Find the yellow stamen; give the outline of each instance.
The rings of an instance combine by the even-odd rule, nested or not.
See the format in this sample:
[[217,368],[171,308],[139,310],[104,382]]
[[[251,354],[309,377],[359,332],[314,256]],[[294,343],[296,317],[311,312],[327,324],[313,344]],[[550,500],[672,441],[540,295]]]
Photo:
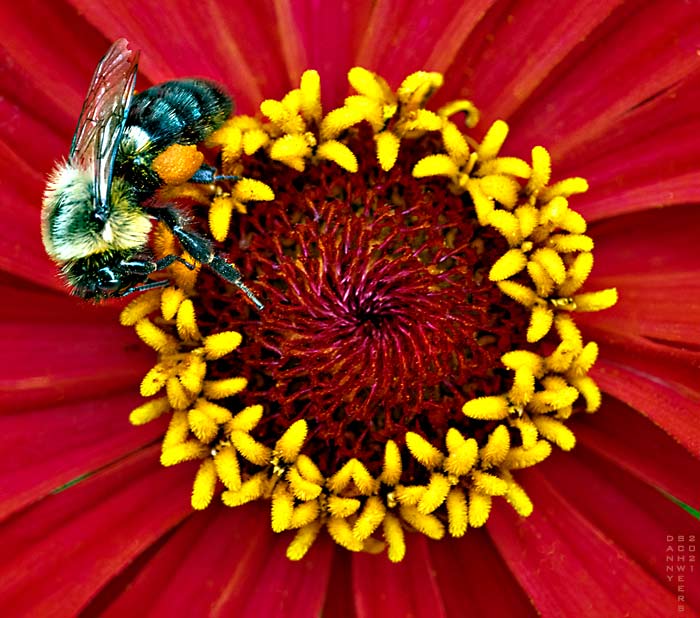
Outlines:
[[271,515],[271,523],[273,531],[277,532],[281,532],[290,528],[294,505],[294,498],[290,491],[289,492],[285,483],[279,483],[275,488],[272,496]]
[[473,419],[486,420],[499,420],[507,417],[508,413],[508,404],[506,398],[501,396],[489,396],[485,397],[481,397],[471,400],[464,404],[462,410],[465,415]]
[[534,416],[533,421],[542,437],[557,445],[563,450],[567,451],[572,449],[575,445],[576,441],[573,432],[569,429],[561,422],[546,416]]
[[295,463],[300,475],[307,481],[320,485],[324,484],[325,480],[320,470],[310,457],[302,454],[298,456]]
[[417,178],[422,178],[430,176],[443,176],[452,177],[457,175],[458,169],[455,163],[449,156],[441,154],[427,156],[420,160],[413,168],[412,175]]
[[476,107],[470,100],[456,100],[445,105],[438,110],[438,114],[443,118],[447,118],[457,113],[461,112],[465,113],[465,125],[469,128],[475,127],[478,123],[480,116],[479,110]]
[[406,445],[413,457],[424,466],[429,469],[433,469],[441,464],[444,458],[443,454],[423,437],[413,432],[407,432],[406,437]]
[[586,192],[588,189],[588,184],[586,180],[582,178],[569,178],[556,183],[548,188],[542,193],[541,198],[542,202],[547,202],[556,197],[568,197],[572,195]]
[[270,461],[271,453],[271,449],[257,441],[250,435],[241,431],[233,430],[230,435],[231,442],[240,455],[252,463],[258,465],[265,465]]
[[299,89],[301,94],[300,110],[305,119],[318,122],[322,116],[321,97],[321,90],[320,77],[317,71],[313,70],[307,70],[301,76]]
[[483,526],[486,522],[490,513],[492,502],[491,495],[483,494],[475,490],[469,490],[469,497],[468,520],[470,526],[476,528]]
[[171,409],[171,407],[167,397],[161,397],[156,399],[150,400],[134,409],[130,414],[129,421],[134,425],[142,425],[154,420]]
[[543,304],[538,304],[533,307],[530,321],[527,332],[527,341],[533,343],[542,339],[549,331],[553,323],[554,317],[553,311]]
[[586,312],[599,311],[609,308],[616,304],[618,297],[616,288],[611,288],[595,292],[576,295],[574,299],[577,311],[582,311]]
[[472,471],[472,480],[474,484],[474,488],[481,493],[491,496],[497,496],[504,495],[507,491],[507,483],[502,479],[492,474],[479,471]]
[[185,341],[196,341],[202,339],[196,321],[196,317],[193,302],[189,299],[185,299],[180,305],[178,309],[176,323],[179,336]]
[[275,445],[274,451],[280,455],[286,462],[291,463],[295,461],[298,456],[308,433],[308,426],[305,420],[298,420],[289,427]]
[[[469,159],[470,152],[468,144],[466,140],[455,124],[451,122],[445,122],[442,131],[443,142],[450,159],[455,163],[455,174],[457,166],[463,167]],[[413,175],[418,177],[415,172],[415,167]],[[454,174],[447,174],[451,176]]]
[[448,449],[450,453],[443,463],[444,470],[449,474],[459,477],[466,475],[469,471],[476,463],[478,455],[478,444],[474,438],[469,438],[454,448]]
[[402,472],[402,465],[400,452],[398,446],[393,440],[389,440],[385,445],[384,460],[384,464],[381,477],[382,482],[388,485],[395,485],[399,482]]
[[426,514],[431,513],[437,509],[446,499],[451,487],[449,482],[446,477],[441,474],[433,473],[427,486],[425,492],[421,498],[417,506],[420,513]]
[[525,190],[531,194],[537,194],[548,184],[551,176],[551,159],[547,150],[541,146],[537,146],[532,149],[532,174]]
[[192,493],[191,502],[193,508],[197,510],[201,510],[206,508],[210,504],[215,492],[217,477],[216,469],[213,460],[209,459],[205,459],[201,464],[195,477]]
[[337,544],[351,551],[356,552],[361,551],[363,546],[362,541],[355,536],[351,527],[347,520],[342,518],[330,517],[326,524],[329,534]]
[[291,530],[304,527],[315,521],[319,516],[321,509],[318,500],[313,500],[299,504],[294,508],[290,525]]
[[386,513],[386,508],[383,501],[377,496],[370,496],[367,500],[363,509],[356,521],[353,527],[353,534],[359,540],[364,541],[370,537],[383,521]]
[[508,479],[508,491],[505,498],[518,514],[523,517],[527,517],[533,513],[533,506],[532,502],[522,487],[515,482],[512,477]]
[[199,441],[191,440],[180,444],[175,445],[163,450],[160,460],[161,464],[166,467],[193,460],[200,459],[206,455],[206,449]]
[[120,315],[120,323],[125,326],[132,326],[159,308],[161,303],[161,291],[157,290],[153,290],[145,293],[132,300],[122,311]]
[[178,342],[173,336],[168,334],[163,330],[155,325],[147,318],[142,318],[136,323],[135,328],[136,332],[140,339],[150,347],[159,352],[163,353],[175,351],[178,346]]
[[247,380],[242,377],[235,377],[216,380],[205,381],[203,387],[204,396],[210,399],[221,399],[232,396],[242,391],[247,385]]
[[183,411],[175,411],[172,416],[162,444],[162,449],[165,450],[171,447],[185,442],[189,434],[189,425],[187,415],[187,413]]
[[542,461],[548,457],[551,452],[551,446],[546,440],[539,440],[532,448],[526,449],[523,447],[512,447],[503,463],[503,467],[507,469],[520,469],[532,466]]
[[224,331],[204,338],[203,342],[206,355],[209,360],[215,360],[221,358],[236,349],[240,344],[242,340],[242,336],[238,332],[232,331]]
[[377,148],[377,155],[379,163],[383,170],[388,171],[393,167],[398,157],[400,142],[399,138],[392,133],[388,132],[383,132],[375,136]]
[[344,464],[335,474],[328,479],[327,483],[330,490],[336,494],[340,494],[347,486],[351,482],[354,470],[354,458]]
[[400,511],[401,517],[417,530],[432,539],[439,540],[444,536],[445,531],[444,526],[440,520],[434,515],[421,513],[415,506],[401,506]]
[[[480,179],[479,183],[484,194],[492,198],[510,210],[514,208],[517,202],[520,189],[520,185],[515,179],[505,175],[497,174],[491,174]],[[519,224],[517,231],[519,237]]]
[[168,399],[173,407],[178,410],[187,408],[194,400],[196,396],[196,394],[189,391],[185,388],[178,378],[173,376],[168,378],[166,382],[166,391]]
[[586,412],[594,412],[599,409],[602,401],[601,393],[595,382],[589,376],[582,376],[584,377],[570,378],[571,385],[579,391],[586,401]]
[[524,269],[527,264],[527,258],[523,252],[519,249],[510,249],[500,258],[493,264],[489,273],[489,279],[492,281],[502,281],[509,278]]
[[317,484],[304,478],[297,469],[291,468],[288,472],[286,477],[293,495],[298,499],[304,501],[314,500],[320,495],[322,488],[320,484]]
[[220,242],[224,241],[227,236],[229,231],[232,214],[236,204],[230,195],[221,195],[215,197],[212,201],[209,211],[209,226],[213,237]]
[[202,389],[207,368],[206,363],[198,349],[189,354],[179,363],[177,377],[186,391],[195,394],[199,393]]
[[512,420],[510,425],[520,431],[521,437],[522,447],[526,450],[533,448],[538,440],[539,434],[537,428],[534,424],[528,417],[524,416],[524,417]]
[[235,491],[230,490],[222,492],[222,500],[225,505],[233,507],[239,506],[258,499],[264,495],[267,487],[267,481],[264,472],[253,476],[244,482],[239,490]]
[[480,161],[487,161],[496,157],[504,143],[509,131],[508,125],[501,120],[497,120],[492,125],[487,132],[477,150]]
[[186,296],[184,291],[176,287],[168,287],[163,290],[160,303],[163,319],[168,320],[172,320],[175,316],[181,304]]
[[227,489],[235,492],[240,490],[242,485],[242,479],[237,455],[235,449],[230,446],[226,446],[216,453],[214,461],[218,477],[226,487]]
[[347,171],[353,173],[358,172],[358,164],[357,159],[353,152],[345,145],[340,142],[333,140],[329,140],[319,145],[316,153],[319,158],[332,161]]
[[204,443],[208,443],[212,441],[219,431],[219,427],[215,420],[200,408],[194,407],[188,411],[188,421],[191,430],[200,441]]
[[491,433],[485,446],[478,452],[481,459],[481,465],[485,467],[496,466],[500,465],[504,460],[507,455],[510,448],[510,435],[505,425],[498,425]]
[[319,519],[308,524],[300,529],[288,547],[285,555],[292,561],[299,561],[304,557],[316,539],[323,525]]
[[389,559],[393,562],[399,562],[403,560],[406,550],[404,534],[401,524],[398,518],[394,517],[393,515],[387,514],[383,522],[383,534],[388,546],[388,550],[387,554]]
[[230,422],[228,426],[230,431],[239,430],[237,431],[249,432],[256,426],[262,417],[263,413],[263,407],[260,405],[253,405],[245,408],[235,415]]
[[328,511],[333,517],[342,518],[349,517],[358,511],[361,505],[359,499],[338,497],[337,495],[331,495],[327,502]]
[[446,505],[448,517],[448,531],[451,536],[456,537],[462,537],[466,532],[468,524],[468,508],[466,496],[461,488],[453,488],[447,496]]

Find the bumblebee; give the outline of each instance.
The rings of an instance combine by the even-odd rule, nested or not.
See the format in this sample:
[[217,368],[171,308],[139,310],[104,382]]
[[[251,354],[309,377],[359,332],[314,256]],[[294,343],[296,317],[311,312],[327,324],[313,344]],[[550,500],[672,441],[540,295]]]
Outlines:
[[[169,281],[149,279],[150,275],[178,261],[195,268],[176,254],[155,259],[147,243],[154,220],[162,221],[190,255],[242,290],[259,310],[264,307],[242,280],[241,272],[213,249],[211,241],[189,229],[185,218],[173,204],[157,204],[154,196],[164,182],[152,167],[153,161],[173,144],[192,145],[201,142],[227,119],[234,107],[231,98],[216,83],[198,79],[173,80],[134,94],[139,52],[130,51],[126,39],[118,39],[97,66],[82,109],[67,161],[58,163],[51,175],[42,201],[42,238],[47,253],[59,266],[72,292],[81,297],[98,301],[167,285]],[[190,182],[211,183],[226,177],[216,176],[214,168],[203,163]]]

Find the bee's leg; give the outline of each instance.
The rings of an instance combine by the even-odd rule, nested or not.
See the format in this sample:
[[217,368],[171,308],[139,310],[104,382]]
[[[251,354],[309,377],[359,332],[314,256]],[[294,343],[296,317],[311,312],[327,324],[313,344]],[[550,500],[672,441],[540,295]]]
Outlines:
[[193,264],[187,261],[180,256],[172,255],[168,255],[154,262],[155,266],[155,272],[166,268],[176,262],[180,263],[192,271],[197,267]]
[[201,166],[189,180],[191,182],[201,184],[211,184],[217,181],[224,180],[236,181],[241,179],[239,176],[231,175],[220,175],[216,174],[216,168],[206,164],[202,164]]
[[207,265],[225,280],[235,285],[245,293],[258,310],[262,310],[264,306],[248,287],[244,284],[242,275],[238,269],[215,252],[210,242],[196,233],[186,229],[177,210],[172,207],[150,209],[151,213],[165,223],[186,251],[196,260]]
[[147,282],[140,285],[131,287],[123,291],[118,294],[119,297],[123,297],[131,294],[137,292],[142,292],[162,287],[165,287],[171,283],[168,279],[163,279],[161,280],[150,280]]

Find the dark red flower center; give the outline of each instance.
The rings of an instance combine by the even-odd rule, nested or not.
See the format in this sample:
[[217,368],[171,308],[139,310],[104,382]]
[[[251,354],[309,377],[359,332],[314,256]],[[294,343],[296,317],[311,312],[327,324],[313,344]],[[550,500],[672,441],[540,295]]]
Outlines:
[[213,378],[244,374],[250,382],[240,397],[244,405],[262,403],[269,409],[256,430],[262,442],[274,441],[294,420],[305,419],[311,429],[305,452],[330,473],[355,456],[377,474],[384,446],[390,439],[402,444],[407,431],[416,431],[441,446],[449,426],[473,435],[478,431],[460,410],[467,399],[507,391],[509,381],[498,360],[505,351],[524,347],[527,310],[504,295],[487,277],[490,267],[508,248],[498,231],[478,225],[468,195],[454,195],[443,180],[422,180],[411,177],[412,166],[427,151],[427,137],[402,147],[398,164],[387,173],[377,166],[370,134],[347,140],[360,162],[359,173],[345,173],[332,163],[311,164],[303,174],[261,156],[245,160],[246,167],[272,187],[277,200],[258,204],[232,226],[230,253],[267,307],[258,314],[249,310],[239,295],[205,270],[199,276],[198,322],[204,335],[234,329],[245,336],[237,357],[211,363]]

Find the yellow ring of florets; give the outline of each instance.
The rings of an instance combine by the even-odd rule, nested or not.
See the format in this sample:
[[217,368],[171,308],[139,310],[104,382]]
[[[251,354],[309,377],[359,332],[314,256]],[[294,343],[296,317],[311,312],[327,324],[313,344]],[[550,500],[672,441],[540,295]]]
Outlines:
[[[438,540],[447,532],[456,537],[487,522],[493,497],[503,496],[522,517],[532,513],[532,503],[510,472],[545,460],[553,444],[566,451],[574,447],[575,437],[565,424],[580,396],[588,413],[599,408],[601,397],[595,382],[587,375],[599,352],[595,342],[584,343],[571,314],[576,311],[598,311],[616,303],[616,290],[578,293],[592,269],[592,242],[582,216],[569,208],[568,197],[587,190],[587,181],[575,177],[550,185],[550,156],[542,146],[532,149],[532,162],[498,155],[509,131],[506,123],[496,120],[479,144],[464,134],[449,117],[464,111],[468,128],[475,125],[479,113],[470,101],[455,101],[434,112],[424,109],[429,96],[442,84],[442,75],[422,71],[408,76],[394,94],[382,78],[362,68],[353,68],[348,79],[358,94],[347,97],[344,106],[322,115],[319,76],[314,70],[303,73],[300,86],[279,101],[267,100],[260,105],[264,119],[235,116],[208,139],[208,146],[221,147],[224,169],[239,176],[230,193],[213,197],[209,219],[212,236],[219,241],[227,236],[233,209],[246,213],[246,202],[274,199],[273,191],[262,181],[245,177],[239,158],[263,149],[269,157],[299,171],[321,160],[330,160],[352,174],[358,170],[357,157],[340,138],[346,130],[364,121],[373,128],[379,165],[387,171],[396,163],[401,141],[440,131],[445,150],[422,158],[413,168],[413,177],[446,176],[456,194],[469,193],[480,225],[495,227],[511,247],[492,267],[488,276],[507,295],[530,310],[527,342],[539,342],[554,326],[560,343],[548,357],[518,349],[502,355],[502,364],[514,374],[509,392],[467,401],[462,410],[467,417],[498,422],[483,445],[451,428],[441,450],[413,431],[405,435],[406,450],[430,475],[425,485],[401,485],[402,453],[394,440],[385,443],[382,473],[375,479],[361,461],[353,458],[327,478],[302,450],[308,433],[305,420],[294,422],[273,446],[260,443],[250,435],[264,414],[262,405],[249,406],[236,414],[214,402],[242,391],[247,383],[243,377],[207,380],[207,362],[233,352],[242,342],[236,331],[201,336],[190,297],[198,273],[174,266],[175,287],[145,293],[125,308],[120,322],[135,326],[138,336],[158,353],[158,361],[141,383],[141,395],[152,398],[165,388],[165,395],[150,400],[131,412],[130,421],[137,426],[173,411],[163,443],[161,461],[165,467],[189,460],[200,460],[192,494],[193,509],[208,507],[219,481],[226,487],[221,500],[232,507],[262,498],[270,499],[273,531],[298,530],[286,553],[294,561],[304,556],[324,525],[336,543],[352,551],[387,551],[391,561],[400,561],[405,555],[404,530],[409,527]],[[240,456],[260,470],[252,475],[241,475]],[[171,333],[156,325],[148,316],[159,311]],[[521,434],[521,446],[511,446],[509,426]],[[166,246],[173,241],[162,229],[155,242]],[[526,271],[532,285],[511,280]],[[177,188],[178,192],[196,196],[198,188]]]

